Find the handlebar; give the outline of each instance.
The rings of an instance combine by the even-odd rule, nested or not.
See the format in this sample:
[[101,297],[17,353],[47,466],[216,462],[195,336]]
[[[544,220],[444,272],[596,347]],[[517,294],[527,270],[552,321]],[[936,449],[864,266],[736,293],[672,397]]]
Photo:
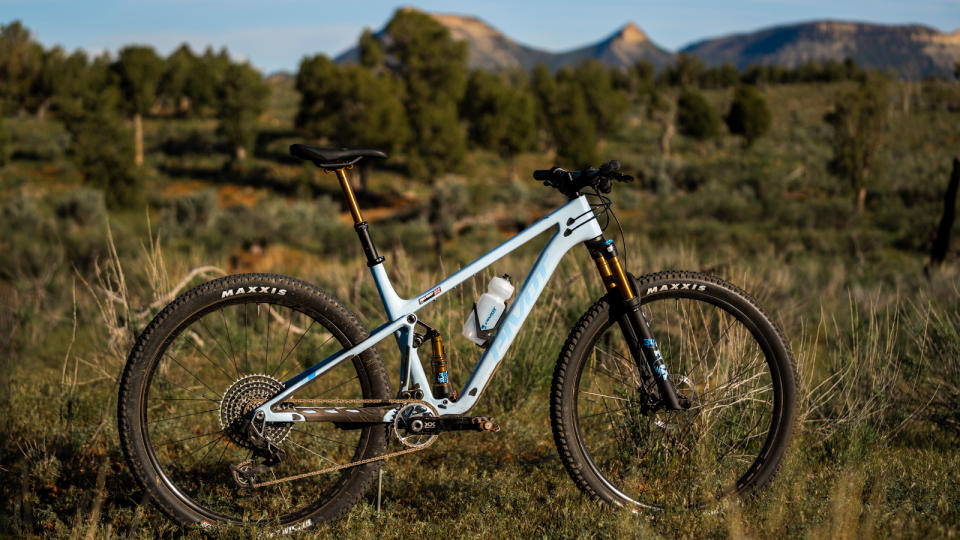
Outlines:
[[621,166],[619,160],[611,160],[597,169],[585,168],[579,171],[567,171],[559,167],[554,167],[547,170],[534,170],[533,175],[534,180],[543,181],[545,185],[556,188],[571,199],[577,197],[584,188],[591,187],[603,193],[610,193],[612,186],[611,181],[628,182],[632,181],[633,177],[619,172]]

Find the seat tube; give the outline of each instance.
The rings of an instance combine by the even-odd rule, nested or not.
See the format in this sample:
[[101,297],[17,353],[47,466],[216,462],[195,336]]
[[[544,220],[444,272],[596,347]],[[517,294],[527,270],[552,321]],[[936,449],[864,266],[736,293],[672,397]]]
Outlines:
[[685,408],[681,405],[674,386],[669,380],[669,375],[661,353],[641,307],[640,298],[635,292],[619,260],[616,247],[612,240],[605,240],[601,235],[585,243],[597,267],[606,288],[610,292],[616,291],[622,302],[623,314],[618,321],[626,339],[635,363],[642,374],[645,370],[641,363],[645,362],[653,376],[662,400],[668,410],[681,410]]

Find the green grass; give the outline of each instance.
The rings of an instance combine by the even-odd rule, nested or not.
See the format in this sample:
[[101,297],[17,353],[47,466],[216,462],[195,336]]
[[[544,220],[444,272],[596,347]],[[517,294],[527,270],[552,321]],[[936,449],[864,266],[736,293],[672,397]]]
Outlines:
[[[622,132],[604,142],[602,156],[619,157],[639,181],[614,187],[614,202],[625,228],[628,266],[636,273],[674,268],[710,271],[752,292],[783,325],[799,364],[802,409],[795,442],[777,479],[757,498],[729,502],[711,511],[628,514],[599,506],[575,490],[552,445],[547,402],[553,366],[567,330],[603,290],[585,253],[574,251],[561,265],[475,412],[497,418],[504,429],[498,434],[446,433],[427,451],[387,462],[379,514],[373,489],[344,520],[307,536],[406,538],[423,534],[480,537],[940,537],[960,534],[960,456],[956,407],[960,394],[960,266],[955,247],[946,265],[925,276],[926,252],[939,216],[960,114],[914,105],[908,114],[892,105],[888,138],[872,174],[866,214],[856,217],[848,186],[826,174],[829,132],[821,119],[839,85],[776,86],[763,89],[774,113],[773,131],[747,151],[730,135],[701,148],[676,136],[669,160],[659,156],[659,127],[636,110]],[[8,511],[0,517],[0,534],[52,537],[177,536],[182,533],[145,502],[119,452],[115,423],[116,380],[134,337],[190,270],[210,265],[229,273],[250,270],[286,273],[317,284],[359,312],[369,328],[382,322],[378,299],[331,178],[282,159],[285,145],[298,139],[290,127],[297,97],[288,84],[275,92],[255,158],[240,171],[227,169],[210,120],[147,119],[147,207],[106,212],[72,167],[63,129],[52,119],[4,119],[13,134],[14,161],[0,171],[0,403],[0,494]],[[375,169],[362,203],[398,291],[410,297],[497,244],[563,200],[521,173],[550,165],[550,155],[526,153],[515,160],[521,179],[511,181],[507,161],[489,152],[473,151],[464,167],[428,186],[388,169]],[[523,276],[544,238],[429,307],[422,317],[444,334],[454,383],[464,383],[481,351],[458,336],[467,309],[493,273]],[[449,204],[448,237],[438,255],[427,218],[430,196],[439,189]],[[386,345],[380,350],[396,385],[397,354]],[[733,92],[709,91],[710,103],[726,107]],[[189,284],[220,275],[211,269]],[[656,184],[663,171],[671,179],[668,186]]]

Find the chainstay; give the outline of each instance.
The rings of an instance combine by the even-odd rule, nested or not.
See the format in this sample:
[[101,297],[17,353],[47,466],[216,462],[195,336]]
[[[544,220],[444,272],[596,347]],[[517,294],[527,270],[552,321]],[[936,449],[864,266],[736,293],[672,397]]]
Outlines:
[[[332,466],[304,473],[284,477],[264,482],[252,483],[250,487],[255,488],[266,487],[277,484],[299,480],[362,465],[424,450],[433,444],[438,437],[433,437],[427,442],[419,446],[356,461]],[[293,399],[284,401],[284,403],[322,404],[331,405],[366,404],[376,403],[381,404],[397,404],[401,406],[412,404],[419,404],[424,406],[429,410],[434,409],[430,404],[422,400],[404,399],[328,399],[324,400],[312,399]],[[238,466],[242,466],[253,462],[253,460],[247,460]],[[261,403],[267,401],[262,399]]]

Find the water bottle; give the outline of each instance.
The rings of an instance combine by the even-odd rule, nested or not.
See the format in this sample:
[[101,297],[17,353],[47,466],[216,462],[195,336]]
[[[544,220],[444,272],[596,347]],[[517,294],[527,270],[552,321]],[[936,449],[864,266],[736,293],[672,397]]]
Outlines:
[[508,274],[502,277],[495,277],[489,282],[487,292],[480,296],[464,324],[462,330],[462,335],[476,344],[482,346],[486,344],[500,321],[506,306],[506,301],[513,295],[514,287],[511,283]]

